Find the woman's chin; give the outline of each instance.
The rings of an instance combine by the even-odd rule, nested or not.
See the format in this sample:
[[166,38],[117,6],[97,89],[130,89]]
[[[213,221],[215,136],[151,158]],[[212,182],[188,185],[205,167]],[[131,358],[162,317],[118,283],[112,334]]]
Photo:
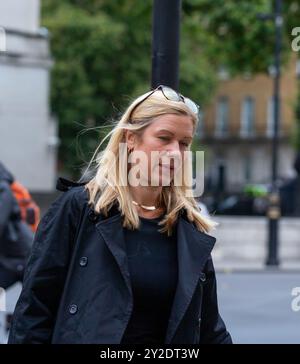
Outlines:
[[159,176],[154,176],[157,178],[154,178],[155,183],[159,182],[158,183],[159,186],[169,186],[171,182],[173,179],[173,177],[171,173],[169,175],[165,173],[160,173]]

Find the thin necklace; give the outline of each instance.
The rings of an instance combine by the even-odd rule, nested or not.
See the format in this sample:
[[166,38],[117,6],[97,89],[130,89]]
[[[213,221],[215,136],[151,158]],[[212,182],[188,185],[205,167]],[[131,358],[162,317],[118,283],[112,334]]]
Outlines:
[[154,210],[158,209],[159,207],[152,206],[148,206],[140,204],[133,200],[132,201],[132,202],[134,205],[142,207],[144,209],[153,211]]

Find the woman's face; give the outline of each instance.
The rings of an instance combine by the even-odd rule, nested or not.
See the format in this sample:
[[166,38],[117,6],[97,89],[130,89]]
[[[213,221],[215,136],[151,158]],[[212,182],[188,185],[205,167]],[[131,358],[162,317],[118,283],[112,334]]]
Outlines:
[[[174,174],[181,169],[184,156],[184,151],[187,151],[193,137],[193,124],[192,120],[189,116],[169,114],[156,117],[153,121],[144,131],[141,138],[137,138],[131,131],[127,131],[127,142],[129,147],[134,148],[134,152],[129,156],[135,160],[129,160],[130,165],[133,170],[129,174],[129,185],[131,176],[137,175],[143,185],[152,185],[156,186],[169,185],[171,180],[174,178]],[[138,176],[135,172],[140,169]],[[138,159],[140,155],[144,159]],[[136,169],[137,163],[139,168]]]

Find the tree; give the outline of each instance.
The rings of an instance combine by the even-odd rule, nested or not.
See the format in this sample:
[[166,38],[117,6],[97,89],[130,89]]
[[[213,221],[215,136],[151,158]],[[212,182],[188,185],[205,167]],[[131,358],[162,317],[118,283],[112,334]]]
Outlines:
[[[64,167],[75,178],[79,176],[82,168],[91,157],[96,146],[109,129],[107,128],[90,131],[88,128],[98,127],[107,125],[109,120],[118,117],[131,99],[149,89],[151,70],[152,0],[120,0],[42,0],[42,24],[49,29],[51,36],[51,47],[55,63],[52,74],[51,99],[51,106],[60,123],[60,137],[62,141],[59,153],[60,160],[64,162]],[[270,11],[270,0],[238,0],[183,0],[180,54],[180,88],[182,93],[193,99],[203,107],[213,94],[217,83],[217,71],[221,65],[226,66],[233,74],[245,71],[266,72],[272,62],[274,37],[274,28],[271,22],[262,22],[257,20],[256,13]],[[299,10],[285,5],[285,15],[296,23]],[[285,55],[288,55],[288,42],[285,41]],[[289,39],[287,30],[285,39]]]

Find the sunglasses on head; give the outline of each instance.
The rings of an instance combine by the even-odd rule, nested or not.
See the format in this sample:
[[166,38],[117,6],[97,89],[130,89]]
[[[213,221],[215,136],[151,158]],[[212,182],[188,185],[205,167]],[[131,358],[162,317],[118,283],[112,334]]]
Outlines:
[[171,88],[167,86],[161,85],[159,85],[159,86],[151,91],[146,97],[136,104],[134,108],[131,110],[130,117],[133,113],[133,111],[142,103],[154,93],[160,90],[166,99],[172,101],[180,102],[184,102],[191,111],[198,116],[200,107],[195,102],[190,99],[186,97],[185,97],[176,91]]

